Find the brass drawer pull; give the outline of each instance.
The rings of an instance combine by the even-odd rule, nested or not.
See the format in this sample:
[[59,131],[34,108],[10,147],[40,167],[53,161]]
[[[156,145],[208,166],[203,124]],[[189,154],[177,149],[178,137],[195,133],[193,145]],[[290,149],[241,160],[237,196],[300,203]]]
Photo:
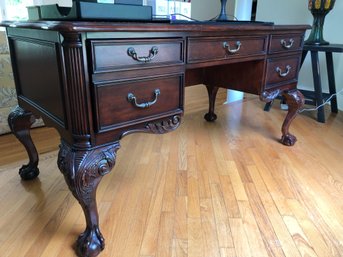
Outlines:
[[291,69],[291,66],[289,65],[286,66],[286,71],[284,72],[281,71],[283,70],[279,67],[276,68],[276,72],[278,73],[280,77],[286,77],[289,73]]
[[280,45],[281,44],[283,48],[288,49],[289,49],[293,46],[294,42],[294,39],[290,38],[292,39],[289,39],[289,43],[285,42],[287,41],[283,39],[280,41]]
[[133,47],[129,47],[127,50],[127,54],[135,60],[139,62],[141,62],[145,63],[149,62],[155,58],[158,53],[158,47],[154,46],[150,49],[149,54],[149,55],[145,57],[146,56],[141,57],[137,56],[137,54],[134,48]]
[[153,101],[144,103],[137,103],[137,99],[134,95],[133,93],[129,93],[127,97],[128,101],[132,103],[135,106],[139,108],[147,108],[153,105],[157,102],[158,98],[158,97],[161,93],[160,94],[160,89],[155,89],[154,94],[155,95],[154,97],[155,99]]
[[235,49],[231,49],[230,44],[226,42],[223,43],[223,47],[229,51],[231,53],[236,53],[240,50],[241,44],[241,42],[240,41],[236,41],[236,47]]

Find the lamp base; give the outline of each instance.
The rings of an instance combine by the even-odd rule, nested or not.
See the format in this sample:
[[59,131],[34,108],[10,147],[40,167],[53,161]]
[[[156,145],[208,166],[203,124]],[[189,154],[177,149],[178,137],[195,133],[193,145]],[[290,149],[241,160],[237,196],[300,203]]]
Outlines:
[[311,32],[308,39],[306,40],[305,40],[304,44],[309,45],[327,45],[330,43],[323,39],[323,29],[326,13],[312,13],[314,17],[312,28]]
[[227,17],[226,10],[226,6],[227,0],[221,0],[221,11],[217,19],[215,20],[218,21],[225,21],[230,20]]
[[218,21],[228,21],[229,20],[226,14],[224,15],[217,16],[219,17],[215,20]]

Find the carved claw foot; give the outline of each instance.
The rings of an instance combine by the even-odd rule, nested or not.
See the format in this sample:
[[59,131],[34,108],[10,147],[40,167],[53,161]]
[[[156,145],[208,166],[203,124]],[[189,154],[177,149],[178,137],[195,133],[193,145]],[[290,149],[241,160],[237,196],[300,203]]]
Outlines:
[[280,141],[281,141],[281,143],[287,146],[293,146],[297,140],[297,139],[294,135],[290,134],[285,134],[287,135],[283,135]]
[[37,166],[28,164],[29,165],[24,165],[19,169],[19,173],[20,177],[24,180],[31,180],[35,178],[39,175],[39,170]]
[[209,113],[211,112],[207,113],[204,115],[204,119],[209,122],[212,122],[216,120],[217,119],[217,115],[214,113]]
[[16,137],[23,145],[28,153],[29,158],[29,162],[27,165],[23,165],[18,172],[23,180],[29,180],[33,179],[37,177],[39,173],[38,164],[39,159],[38,158],[38,154],[30,135],[30,129],[35,120],[35,118],[31,112],[28,112],[21,108],[22,107],[17,106],[15,110],[12,111],[8,117],[8,123],[10,128],[12,132]]
[[85,232],[80,235],[76,243],[76,249],[78,256],[83,257],[94,257],[96,256],[104,249],[105,245],[104,239],[98,227],[97,226],[92,229],[86,228]]

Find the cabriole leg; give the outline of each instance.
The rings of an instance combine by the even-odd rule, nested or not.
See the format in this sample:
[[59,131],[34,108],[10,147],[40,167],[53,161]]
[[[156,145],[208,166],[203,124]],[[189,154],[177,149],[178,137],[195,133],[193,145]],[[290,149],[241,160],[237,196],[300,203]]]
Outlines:
[[207,90],[209,99],[209,112],[205,114],[204,118],[208,121],[211,122],[216,120],[217,119],[217,115],[214,112],[215,102],[217,93],[219,88],[214,86],[208,86],[206,85]]
[[288,105],[288,112],[282,126],[282,136],[281,141],[284,145],[291,146],[295,144],[296,140],[297,140],[295,136],[289,133],[289,128],[292,121],[293,121],[297,114],[299,110],[304,104],[304,97],[300,91],[295,89],[296,90],[287,91],[283,93],[284,98],[285,97],[287,105]]
[[63,174],[68,185],[75,198],[79,201],[84,213],[86,221],[86,229],[79,237],[76,243],[77,255],[83,257],[95,257],[105,248],[104,239],[99,228],[99,219],[96,201],[96,193],[97,187],[104,175],[110,172],[115,164],[116,152],[120,148],[119,141],[109,146],[88,150],[84,150],[74,149],[64,142],[62,141],[60,148],[58,159],[58,166]]
[[36,178],[39,174],[38,163],[39,159],[38,158],[38,154],[36,148],[33,143],[32,139],[30,135],[30,129],[32,125],[36,120],[32,113],[28,112],[21,108],[22,107],[17,106],[8,116],[8,123],[10,128],[12,132],[16,137],[24,146],[28,154],[29,158],[29,162],[27,165],[23,165],[19,170],[19,174],[23,180],[30,180]]

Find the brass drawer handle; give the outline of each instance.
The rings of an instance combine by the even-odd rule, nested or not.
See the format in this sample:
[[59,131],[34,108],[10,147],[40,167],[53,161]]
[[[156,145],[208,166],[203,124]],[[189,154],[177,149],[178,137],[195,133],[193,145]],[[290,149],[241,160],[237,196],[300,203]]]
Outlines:
[[289,65],[286,66],[286,71],[284,72],[281,71],[283,70],[279,67],[276,68],[276,72],[278,73],[280,77],[286,77],[289,73],[291,69],[291,66]]
[[155,58],[158,53],[158,47],[154,46],[150,49],[148,56],[139,57],[136,52],[134,48],[133,47],[129,47],[127,50],[127,54],[135,60],[139,62],[141,62],[145,63],[149,62]]
[[127,97],[128,101],[132,103],[135,106],[139,108],[147,108],[153,105],[157,102],[158,98],[158,97],[161,93],[160,94],[160,89],[155,89],[154,94],[154,100],[149,102],[141,103],[137,103],[137,99],[134,95],[133,93],[129,93]]
[[231,53],[236,53],[240,50],[241,44],[241,42],[240,41],[236,41],[235,46],[236,44],[236,48],[235,49],[231,49],[230,44],[226,42],[223,43],[223,47],[229,51]]
[[294,39],[290,38],[292,39],[289,39],[289,43],[285,42],[287,41],[283,39],[280,41],[280,45],[281,44],[283,48],[288,49],[289,49],[293,46],[294,42]]

